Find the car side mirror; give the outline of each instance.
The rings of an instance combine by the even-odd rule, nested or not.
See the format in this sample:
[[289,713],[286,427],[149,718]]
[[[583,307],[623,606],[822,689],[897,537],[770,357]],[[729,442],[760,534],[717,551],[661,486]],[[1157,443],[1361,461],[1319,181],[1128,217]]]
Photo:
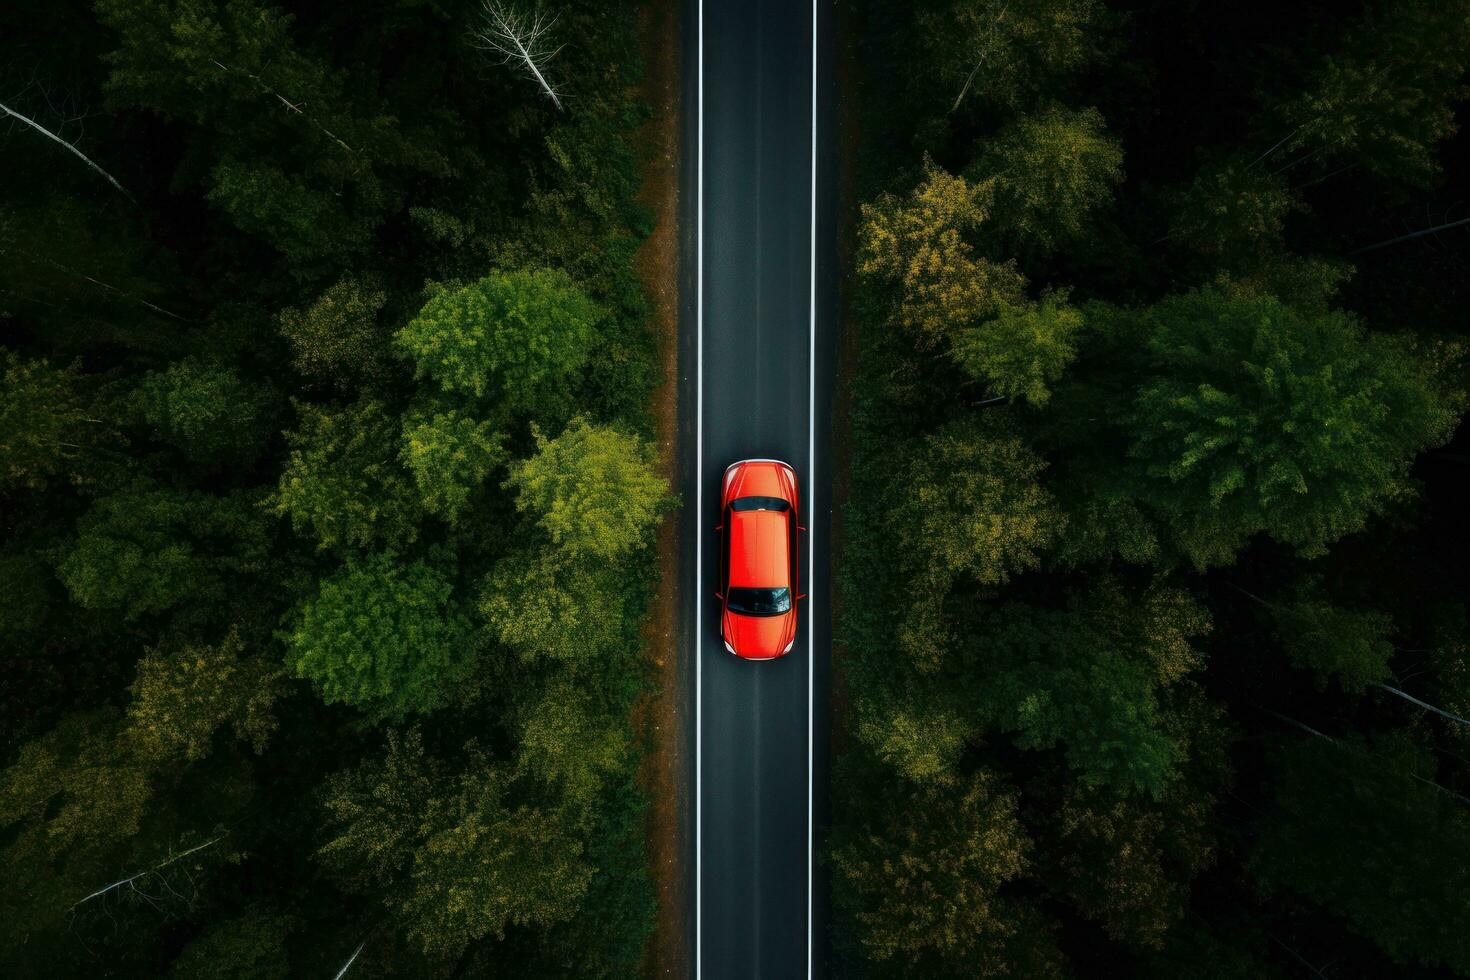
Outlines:
[[718,591],[714,593],[715,598],[719,599],[719,600],[723,601],[723,595]]
[[809,597],[805,594],[798,594],[795,598],[799,601],[807,599]]
[[797,525],[797,529],[801,532],[807,532],[807,527],[801,525]]
[[723,523],[719,525],[715,526],[714,530],[717,532],[722,532],[724,528],[723,527]]

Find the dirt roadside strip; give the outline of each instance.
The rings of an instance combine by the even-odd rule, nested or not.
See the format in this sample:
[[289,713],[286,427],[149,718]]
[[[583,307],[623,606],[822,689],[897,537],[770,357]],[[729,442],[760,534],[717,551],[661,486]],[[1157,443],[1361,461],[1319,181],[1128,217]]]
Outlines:
[[[636,135],[645,171],[638,199],[652,211],[653,229],[635,256],[635,267],[651,304],[650,327],[655,334],[664,381],[655,393],[653,408],[662,476],[675,486],[678,385],[678,225],[680,118],[679,85],[679,4],[668,0],[646,0],[639,14],[645,67],[642,93],[653,114]],[[636,705],[635,723],[644,753],[638,779],[650,802],[645,821],[650,876],[658,907],[655,933],[645,951],[642,975],[652,977],[682,977],[688,974],[683,925],[683,874],[679,862],[679,808],[677,794],[683,726],[689,721],[679,717],[676,612],[678,608],[678,516],[669,514],[659,529],[660,583],[644,628],[645,649],[655,688]]]

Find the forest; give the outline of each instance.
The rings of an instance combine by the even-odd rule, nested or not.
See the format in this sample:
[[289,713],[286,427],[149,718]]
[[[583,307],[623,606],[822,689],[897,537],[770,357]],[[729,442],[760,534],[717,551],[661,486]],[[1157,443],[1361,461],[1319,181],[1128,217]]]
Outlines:
[[865,0],[852,11],[848,58],[857,100],[849,137],[858,199],[844,318],[853,348],[850,484],[840,556],[838,761],[826,865],[832,877],[837,975],[879,977],[1434,977],[1470,975],[1470,653],[1467,631],[1470,433],[1465,433],[1470,135],[1465,132],[1470,5],[1463,0],[1300,0],[1285,4],[1152,0]]
[[633,257],[652,220],[638,200],[641,54],[637,5],[619,0],[566,0],[541,25],[555,101],[486,44],[482,0],[94,0],[20,0],[0,6],[0,400],[0,867],[0,975],[97,977],[475,976],[623,977],[636,973],[654,926],[632,706],[650,687],[638,632],[657,574],[653,530],[674,505],[651,438],[650,399],[660,373]]

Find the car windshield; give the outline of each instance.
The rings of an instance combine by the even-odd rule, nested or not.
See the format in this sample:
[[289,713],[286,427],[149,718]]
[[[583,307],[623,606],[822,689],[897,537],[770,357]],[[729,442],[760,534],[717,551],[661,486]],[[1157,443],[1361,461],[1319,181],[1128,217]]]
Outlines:
[[778,498],[763,496],[746,496],[731,502],[730,509],[737,512],[766,510],[773,511],[785,511],[789,509],[787,501]]
[[789,611],[791,607],[790,593],[788,588],[737,588],[730,589],[727,603],[730,610],[736,613],[754,616],[767,616],[778,615]]

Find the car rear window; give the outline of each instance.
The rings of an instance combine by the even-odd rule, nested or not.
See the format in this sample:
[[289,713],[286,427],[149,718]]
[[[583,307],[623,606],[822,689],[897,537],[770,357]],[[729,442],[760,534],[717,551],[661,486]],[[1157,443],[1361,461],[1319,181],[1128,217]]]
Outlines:
[[753,616],[772,616],[788,612],[791,607],[790,591],[786,588],[749,588],[739,587],[730,589],[727,601],[728,608],[733,612]]
[[757,511],[761,510],[778,511],[785,511],[789,509],[788,502],[779,498],[763,496],[749,496],[736,499],[730,504],[731,511]]

